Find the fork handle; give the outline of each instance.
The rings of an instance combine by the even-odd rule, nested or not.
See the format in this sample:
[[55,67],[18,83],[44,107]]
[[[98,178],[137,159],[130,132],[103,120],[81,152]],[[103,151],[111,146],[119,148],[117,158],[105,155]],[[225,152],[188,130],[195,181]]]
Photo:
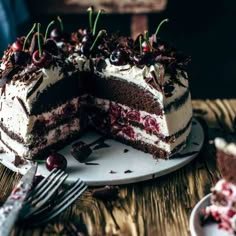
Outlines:
[[0,236],[6,236],[10,235],[10,233],[14,224],[15,223],[18,216],[20,210],[22,206],[22,203],[18,202],[13,202],[11,203],[7,203],[3,205],[0,209]]

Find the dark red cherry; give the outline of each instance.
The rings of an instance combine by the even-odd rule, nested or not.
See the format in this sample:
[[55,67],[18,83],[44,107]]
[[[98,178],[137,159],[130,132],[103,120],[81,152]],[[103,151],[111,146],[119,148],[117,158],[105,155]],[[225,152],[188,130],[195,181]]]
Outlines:
[[88,42],[84,43],[83,43],[80,48],[81,54],[86,55],[84,56],[89,56],[90,54],[90,50],[91,44]]
[[92,152],[91,148],[87,144],[82,141],[79,141],[73,144],[71,149],[71,153],[74,157],[77,160],[82,163],[86,161],[89,156]]
[[144,63],[143,55],[137,54],[139,55],[134,55],[133,58],[132,58],[135,65],[143,65]]
[[32,61],[35,66],[42,68],[45,67],[43,68],[48,68],[50,66],[52,59],[51,55],[44,50],[43,51],[42,55],[40,58],[39,51],[40,50],[38,50],[34,52],[32,56]]
[[124,50],[120,49],[117,49],[113,51],[110,56],[110,62],[115,65],[123,65],[127,63],[128,56],[126,52]]
[[60,41],[62,37],[62,32],[59,28],[55,28],[51,31],[50,36],[50,38],[56,41]]
[[11,59],[12,63],[17,65],[24,66],[30,62],[30,57],[29,53],[22,51],[16,51],[12,54]]
[[58,54],[58,49],[57,45],[55,41],[51,39],[47,39],[43,47],[47,52],[53,55],[57,56]]
[[24,48],[23,47],[22,43],[18,40],[16,41],[11,45],[11,49],[14,53],[16,51],[20,51]]
[[58,153],[53,153],[49,155],[46,160],[46,168],[50,171],[54,169],[54,168],[64,170],[67,168],[67,162],[66,158],[62,155]]

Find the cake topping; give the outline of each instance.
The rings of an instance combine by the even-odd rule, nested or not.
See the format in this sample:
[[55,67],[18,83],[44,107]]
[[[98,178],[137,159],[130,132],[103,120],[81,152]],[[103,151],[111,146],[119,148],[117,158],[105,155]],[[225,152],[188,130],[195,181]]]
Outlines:
[[45,50],[42,49],[42,43],[40,33],[40,23],[38,23],[37,26],[38,46],[38,50],[35,51],[32,56],[32,60],[33,64],[39,67],[43,67],[48,68],[50,66],[52,59],[51,55]]
[[82,141],[79,141],[73,144],[71,149],[71,153],[74,157],[77,160],[82,163],[84,163],[87,159],[88,157],[92,152],[91,148],[87,144]]

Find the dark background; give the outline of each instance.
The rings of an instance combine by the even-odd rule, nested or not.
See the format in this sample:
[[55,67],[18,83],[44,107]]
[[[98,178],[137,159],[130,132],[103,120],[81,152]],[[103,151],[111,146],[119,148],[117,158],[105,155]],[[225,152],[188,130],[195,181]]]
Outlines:
[[[234,0],[218,1],[220,0],[210,1],[178,0],[169,0],[167,6],[166,10],[160,13],[156,13],[148,14],[149,24],[149,33],[154,32],[159,22],[165,18],[169,18],[170,22],[164,25],[160,32],[161,38],[174,44],[178,49],[191,56],[192,60],[188,68],[192,94],[192,98],[231,98],[236,97],[235,84],[236,86],[236,1]],[[125,35],[130,35],[130,29],[131,15],[127,14],[104,14],[99,23],[99,27],[105,28],[109,31],[115,31],[119,30]],[[88,26],[88,18],[87,14],[64,14],[62,17],[64,22],[65,28],[68,32]],[[19,27],[19,35],[27,33],[30,27],[33,22],[40,22],[46,26],[50,21],[56,17],[55,15],[47,15],[37,14],[34,8],[34,14],[32,14],[29,21],[25,24]],[[32,3],[28,5],[31,14],[33,5],[33,1],[29,1]]]

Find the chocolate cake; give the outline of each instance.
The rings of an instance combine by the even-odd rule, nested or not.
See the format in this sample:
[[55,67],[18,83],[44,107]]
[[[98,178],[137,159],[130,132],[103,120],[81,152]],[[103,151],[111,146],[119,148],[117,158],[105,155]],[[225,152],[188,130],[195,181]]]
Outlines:
[[136,40],[119,36],[114,34],[110,35],[104,29],[96,33],[96,19],[90,30],[79,30],[73,33],[70,40],[60,39],[48,39],[40,33],[40,25],[30,41],[30,35],[19,39],[5,51],[1,65],[0,130],[2,146],[7,150],[25,158],[34,159],[46,155],[52,149],[62,148],[65,144],[77,138],[88,126],[93,127],[106,136],[119,140],[140,150],[150,153],[157,158],[168,158],[183,149],[191,129],[192,115],[191,99],[185,66],[190,60],[161,40],[157,36],[159,29],[149,38],[148,31],[138,36]]
[[218,227],[228,231],[233,234],[236,234],[236,176],[235,172],[236,162],[236,143],[228,143],[224,140],[220,138],[216,138],[215,142],[217,150],[217,160],[218,166],[222,174],[222,179],[219,180],[211,190],[212,194],[211,195],[211,205],[207,207],[203,210],[203,218],[208,219],[209,217],[218,223]]

